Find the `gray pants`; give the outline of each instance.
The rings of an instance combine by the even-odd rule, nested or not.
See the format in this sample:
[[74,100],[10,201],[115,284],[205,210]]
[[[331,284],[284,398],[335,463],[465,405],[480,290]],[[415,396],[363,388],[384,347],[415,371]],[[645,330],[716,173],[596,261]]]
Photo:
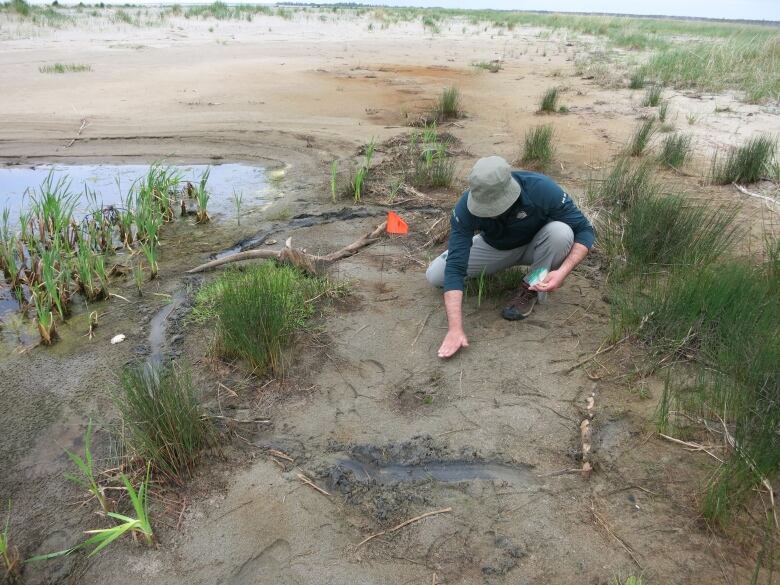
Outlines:
[[[568,255],[573,245],[574,237],[572,229],[565,223],[554,221],[548,223],[537,233],[529,244],[518,248],[507,250],[498,250],[487,244],[480,234],[474,236],[468,263],[467,277],[475,277],[483,273],[492,274],[516,265],[528,265],[532,270],[542,267],[550,270],[557,269]],[[430,263],[426,273],[426,278],[432,285],[443,287],[447,253],[446,251]]]

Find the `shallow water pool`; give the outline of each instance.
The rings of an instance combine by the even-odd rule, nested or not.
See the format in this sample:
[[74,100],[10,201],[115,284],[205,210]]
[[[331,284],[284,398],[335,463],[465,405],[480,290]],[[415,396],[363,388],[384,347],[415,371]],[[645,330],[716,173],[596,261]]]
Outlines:
[[[84,193],[86,187],[97,193],[97,200],[102,206],[120,205],[134,182],[146,175],[151,165],[131,164],[105,164],[83,165],[45,164],[32,166],[13,166],[0,168],[0,209],[9,208],[12,222],[17,220],[21,210],[29,204],[29,198],[52,172],[55,182],[65,176],[70,182],[70,191],[75,194]],[[216,165],[171,165],[180,175],[183,183],[187,181],[196,184],[207,168],[211,170],[206,189],[211,193],[208,212],[213,216],[235,214],[234,192],[243,195],[242,207],[253,207],[267,203],[271,193],[265,167],[229,163]],[[86,214],[91,206],[86,197],[80,197],[75,216]]]

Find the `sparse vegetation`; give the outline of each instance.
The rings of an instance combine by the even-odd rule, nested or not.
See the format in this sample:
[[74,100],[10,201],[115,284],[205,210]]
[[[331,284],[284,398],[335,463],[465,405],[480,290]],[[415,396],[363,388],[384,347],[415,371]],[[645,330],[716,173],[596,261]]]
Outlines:
[[209,420],[203,416],[188,369],[176,363],[163,364],[147,363],[130,364],[123,369],[120,375],[120,389],[114,393],[114,401],[121,415],[124,441],[129,452],[135,457],[149,464],[157,471],[172,481],[179,482],[190,475],[203,450],[214,445],[216,437],[214,428]]
[[649,107],[655,107],[659,105],[661,101],[662,94],[663,88],[659,85],[651,85],[647,90],[642,102],[642,106]]
[[663,140],[659,159],[661,163],[676,169],[682,167],[690,158],[692,154],[692,138],[688,135],[675,133],[667,136]]
[[766,174],[770,164],[774,158],[777,147],[777,140],[769,136],[759,136],[748,140],[745,144],[738,147],[729,149],[725,154],[717,152],[713,158],[710,172],[712,181],[717,184],[740,183],[752,183],[757,181]]
[[559,91],[557,87],[552,87],[547,90],[543,96],[540,103],[539,112],[554,113],[557,109],[557,104],[559,96]]
[[47,65],[39,67],[39,71],[42,73],[58,73],[60,74],[67,73],[88,72],[92,70],[91,66],[86,64],[64,63],[56,63],[51,65]]
[[632,156],[641,156],[645,151],[657,129],[655,117],[651,117],[641,122],[637,127],[631,137],[628,147],[628,153]]
[[553,142],[554,138],[554,128],[549,124],[536,126],[526,132],[523,153],[521,159],[521,163],[528,167],[543,171],[548,167],[554,157],[555,149]]
[[91,448],[92,432],[92,422],[90,419],[84,441],[84,453],[83,457],[66,449],[66,452],[69,458],[76,466],[80,475],[66,474],[66,478],[87,490],[97,501],[102,511],[107,514],[110,510],[103,488],[98,484],[95,473]]
[[501,69],[501,60],[493,60],[491,61],[479,61],[472,64],[474,67],[488,71],[492,73],[498,73]]

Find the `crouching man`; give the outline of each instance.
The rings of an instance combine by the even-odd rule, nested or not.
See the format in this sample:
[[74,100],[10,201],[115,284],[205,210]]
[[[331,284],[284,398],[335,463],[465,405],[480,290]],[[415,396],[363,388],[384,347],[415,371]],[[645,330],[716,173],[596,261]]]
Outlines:
[[[495,273],[516,265],[530,266],[529,272],[518,291],[501,313],[504,318],[510,320],[522,319],[531,314],[539,292],[550,292],[559,288],[569,274],[587,255],[595,240],[594,228],[565,191],[551,179],[539,173],[512,170],[504,158],[492,156],[478,160],[469,176],[469,189],[461,196],[452,213],[448,250],[434,260],[427,270],[426,277],[431,284],[444,288],[444,301],[448,322],[448,331],[438,351],[438,357],[449,358],[468,343],[462,321],[462,302],[465,278]],[[529,276],[543,275],[540,279],[529,282]]]

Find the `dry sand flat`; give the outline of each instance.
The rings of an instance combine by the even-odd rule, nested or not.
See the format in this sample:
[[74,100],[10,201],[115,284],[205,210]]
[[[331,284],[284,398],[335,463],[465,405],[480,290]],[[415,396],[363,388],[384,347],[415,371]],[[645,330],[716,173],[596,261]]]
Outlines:
[[[423,267],[433,252],[421,250],[415,238],[385,241],[338,265],[334,275],[355,280],[353,296],[324,322],[324,336],[300,347],[300,364],[287,382],[266,387],[243,379],[239,398],[220,395],[213,381],[241,378],[212,360],[203,360],[209,333],[183,326],[186,305],[170,315],[173,349],[195,362],[209,405],[273,421],[271,425],[241,428],[227,460],[204,466],[187,490],[167,501],[158,521],[159,548],[149,551],[125,541],[90,559],[76,557],[27,568],[27,582],[203,584],[458,583],[605,583],[615,575],[644,574],[651,583],[742,583],[751,570],[750,545],[708,531],[697,523],[696,494],[707,471],[704,460],[653,437],[648,421],[656,401],[642,401],[618,383],[589,379],[580,369],[566,375],[567,367],[595,352],[608,332],[608,306],[602,302],[596,265],[582,266],[550,303],[520,325],[501,321],[496,302],[465,305],[471,348],[446,363],[434,357],[445,327],[440,294],[425,283]],[[100,21],[26,38],[26,28],[0,27],[0,156],[6,165],[50,161],[239,161],[286,167],[275,209],[317,213],[329,208],[328,165],[335,158],[347,159],[372,136],[381,141],[401,133],[447,84],[460,87],[467,116],[444,128],[463,142],[458,164],[462,176],[477,157],[496,153],[515,160],[525,128],[542,120],[554,124],[560,141],[554,177],[574,193],[621,148],[642,112],[639,92],[604,89],[573,74],[573,57],[592,41],[540,37],[534,28],[504,34],[462,34],[460,23],[433,36],[415,22],[369,32],[365,20],[322,21],[297,15],[290,20],[257,16],[252,22],[176,19],[161,27],[110,26]],[[82,496],[61,477],[68,464],[60,449],[78,446],[88,418],[109,411],[105,391],[119,366],[145,351],[150,319],[165,304],[148,296],[136,306],[113,302],[93,345],[78,339],[85,322],[76,320],[57,347],[0,356],[1,499],[13,498],[17,543],[27,556],[69,546],[93,520],[87,508],[71,504]],[[771,108],[742,104],[727,95],[707,97],[668,92],[680,126],[689,112],[700,113],[692,127],[701,154],[759,133],[780,131],[780,122]],[[223,221],[203,231],[172,234],[165,249],[159,292],[172,294],[200,281],[182,274],[209,254],[267,226],[260,216],[239,230]],[[345,245],[380,221],[378,216],[280,232],[316,253]],[[589,481],[566,471],[579,467],[579,425],[592,392],[596,392],[595,471]],[[568,114],[542,117],[535,114],[539,96],[551,85],[563,85]],[[37,67],[54,61],[90,64],[91,72],[44,76]],[[447,508],[453,509],[358,546],[368,536],[420,514]],[[405,213],[415,235],[428,228],[434,217],[412,211]],[[497,75],[475,70],[471,62],[504,59]],[[706,197],[745,199],[729,188],[707,189]],[[691,192],[701,190],[695,177],[668,175]],[[332,494],[323,495],[296,479],[302,471]],[[745,218],[764,216],[760,202],[747,199]],[[444,463],[461,476],[427,480]],[[275,448],[295,459],[280,466],[267,456]],[[133,342],[110,347],[106,340],[122,330]],[[733,108],[728,115],[714,114],[715,103]],[[451,205],[459,190],[439,196]]]

